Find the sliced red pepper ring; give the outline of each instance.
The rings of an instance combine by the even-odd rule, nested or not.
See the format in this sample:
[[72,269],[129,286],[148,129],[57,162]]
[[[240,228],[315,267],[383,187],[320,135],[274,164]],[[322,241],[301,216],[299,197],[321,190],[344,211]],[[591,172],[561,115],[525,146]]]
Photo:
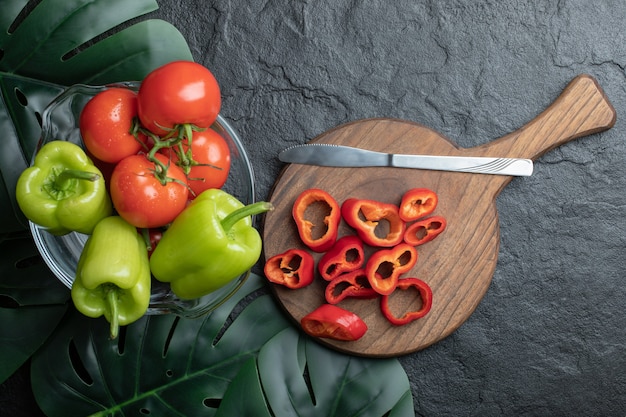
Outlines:
[[332,304],[336,304],[348,297],[359,298],[375,298],[379,295],[370,285],[364,269],[357,269],[357,270],[339,275],[328,283],[325,290],[325,298],[328,303]]
[[325,191],[320,189],[313,188],[304,191],[297,197],[292,208],[292,216],[296,224],[300,238],[305,245],[315,252],[324,252],[331,248],[336,240],[338,232],[338,228],[341,218],[341,210],[339,205],[333,197]]
[[415,246],[421,245],[434,239],[445,230],[447,223],[445,218],[441,216],[434,216],[416,222],[410,225],[407,228],[404,235],[404,241],[408,244]]
[[274,256],[267,260],[264,267],[264,272],[268,280],[273,283],[283,285],[288,288],[295,289],[304,287],[312,283],[314,279],[314,266],[315,262],[311,254],[304,250],[296,249],[290,249],[283,253]]
[[365,261],[363,243],[359,237],[352,235],[347,235],[337,240],[333,247],[321,257],[318,263],[318,270],[323,279],[329,281],[343,273],[353,271],[360,268]]
[[418,253],[414,246],[405,243],[401,243],[392,248],[379,250],[371,255],[365,266],[365,271],[369,282],[372,288],[380,294],[387,295],[394,291],[399,279],[400,275],[409,271],[416,264],[418,257]]
[[327,338],[343,341],[353,341],[362,337],[367,332],[367,325],[359,316],[354,313],[331,304],[322,304],[322,305],[301,319],[301,325],[304,331],[312,337]]
[[423,317],[429,312],[432,306],[432,301],[433,295],[430,286],[425,282],[417,278],[404,278],[399,280],[396,287],[396,291],[406,291],[413,289],[417,290],[419,299],[418,302],[419,308],[415,310],[405,312],[399,317],[392,312],[389,303],[390,297],[393,297],[395,292],[389,295],[383,295],[381,298],[381,311],[388,321],[394,325],[399,326],[404,325]]
[[344,219],[351,227],[355,229],[359,237],[368,245],[378,247],[393,247],[402,241],[405,228],[405,222],[400,218],[398,206],[392,204],[371,200],[350,198],[345,200],[341,207],[341,212]]
[[413,221],[431,214],[433,213],[438,203],[438,195],[433,191],[426,188],[413,188],[405,193],[402,198],[399,208],[399,217],[406,222]]

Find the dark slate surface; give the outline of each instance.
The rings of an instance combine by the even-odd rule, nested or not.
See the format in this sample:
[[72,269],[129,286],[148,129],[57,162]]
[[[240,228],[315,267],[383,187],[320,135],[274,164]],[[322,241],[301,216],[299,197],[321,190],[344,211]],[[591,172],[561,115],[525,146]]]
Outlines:
[[[538,159],[533,177],[513,180],[497,199],[501,232],[501,247],[497,268],[488,293],[469,320],[451,336],[426,350],[399,358],[411,381],[416,416],[626,416],[626,261],[626,151],[623,113],[626,103],[626,3],[620,0],[581,0],[520,2],[513,0],[491,1],[294,1],[272,2],[184,0],[159,0],[160,10],[152,15],[173,22],[188,40],[196,60],[211,68],[223,88],[223,115],[238,129],[247,146],[256,174],[258,199],[266,198],[282,166],[275,156],[286,146],[302,143],[339,124],[367,117],[397,117],[428,125],[465,148],[482,144],[523,126],[551,103],[573,77],[584,72],[595,76],[618,112],[617,123],[612,130],[570,142]],[[3,385],[1,415],[33,416],[31,394],[17,394],[29,389],[23,371]]]

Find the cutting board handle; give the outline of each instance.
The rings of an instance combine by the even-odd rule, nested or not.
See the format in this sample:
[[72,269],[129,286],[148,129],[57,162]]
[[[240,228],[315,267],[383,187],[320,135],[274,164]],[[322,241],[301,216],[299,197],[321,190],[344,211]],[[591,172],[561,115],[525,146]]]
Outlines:
[[612,127],[616,120],[616,112],[596,80],[590,75],[584,74],[576,77],[569,83],[558,98],[543,112],[523,127],[501,138],[484,145],[481,153],[511,157],[521,157],[535,160],[545,153],[567,142],[577,138],[606,130]]

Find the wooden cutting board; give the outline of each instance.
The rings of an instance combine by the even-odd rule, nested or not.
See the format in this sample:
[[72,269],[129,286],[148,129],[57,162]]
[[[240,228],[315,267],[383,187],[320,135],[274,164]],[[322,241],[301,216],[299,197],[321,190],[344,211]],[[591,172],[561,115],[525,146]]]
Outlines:
[[[347,342],[319,339],[321,343],[345,353],[375,357],[398,356],[422,349],[448,336],[469,318],[487,291],[496,267],[500,241],[496,197],[514,177],[393,168],[334,168],[290,164],[283,169],[271,193],[270,200],[276,207],[264,217],[263,231],[265,259],[294,247],[303,248],[290,212],[296,197],[304,190],[315,187],[328,191],[340,204],[348,197],[366,198],[398,204],[403,193],[414,187],[427,187],[438,193],[439,203],[434,213],[447,218],[447,229],[434,240],[417,248],[419,256],[417,265],[403,277],[417,277],[427,282],[433,290],[433,304],[430,313],[425,317],[405,326],[392,326],[381,314],[378,299],[365,300],[347,299],[338,305],[355,312],[367,323],[368,331],[359,341]],[[460,148],[440,134],[417,123],[391,119],[366,119],[342,125],[318,136],[310,142],[346,145],[391,153],[515,157],[535,159],[551,149],[576,138],[608,129],[614,125],[617,114],[596,81],[591,76],[581,75],[572,81],[554,103],[536,118],[520,129],[501,138],[474,148]],[[314,284],[294,291],[272,283],[272,288],[279,303],[298,326],[301,318],[323,303],[325,282],[318,275]],[[398,310],[416,301],[402,297],[392,297],[392,309]],[[340,236],[355,233],[342,221]],[[314,254],[316,261],[322,255]]]

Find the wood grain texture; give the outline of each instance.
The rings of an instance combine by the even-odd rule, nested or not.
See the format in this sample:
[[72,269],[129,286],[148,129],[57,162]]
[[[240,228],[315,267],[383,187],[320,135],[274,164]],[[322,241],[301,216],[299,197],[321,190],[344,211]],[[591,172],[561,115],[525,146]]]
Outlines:
[[[359,341],[347,342],[320,339],[321,343],[340,351],[361,356],[382,357],[398,356],[422,349],[445,338],[469,318],[487,291],[493,276],[499,252],[499,225],[495,199],[513,177],[503,176],[394,168],[333,168],[291,164],[285,167],[274,186],[270,200],[277,208],[264,216],[263,231],[265,259],[294,247],[305,248],[300,241],[291,213],[293,202],[302,191],[314,187],[326,190],[341,204],[348,197],[366,198],[398,204],[403,194],[413,187],[427,187],[438,193],[439,203],[434,214],[446,216],[448,227],[437,239],[417,248],[419,256],[417,265],[403,277],[417,277],[427,282],[433,290],[433,308],[427,316],[408,325],[397,327],[390,325],[380,312],[379,300],[344,300],[338,305],[359,314],[369,327],[367,333]],[[576,138],[610,128],[615,122],[615,111],[594,79],[586,74],[573,80],[551,106],[521,129],[489,143],[473,148],[461,148],[431,129],[416,123],[391,119],[366,119],[339,126],[315,138],[312,142],[355,146],[365,149],[394,153],[537,158],[547,151]],[[323,303],[325,282],[318,275],[314,283],[303,289],[291,290],[272,284],[277,300],[298,325],[301,318]],[[407,298],[391,296],[391,304],[395,312],[406,308]],[[355,234],[343,221],[339,235]],[[316,261],[322,256],[314,253]]]

